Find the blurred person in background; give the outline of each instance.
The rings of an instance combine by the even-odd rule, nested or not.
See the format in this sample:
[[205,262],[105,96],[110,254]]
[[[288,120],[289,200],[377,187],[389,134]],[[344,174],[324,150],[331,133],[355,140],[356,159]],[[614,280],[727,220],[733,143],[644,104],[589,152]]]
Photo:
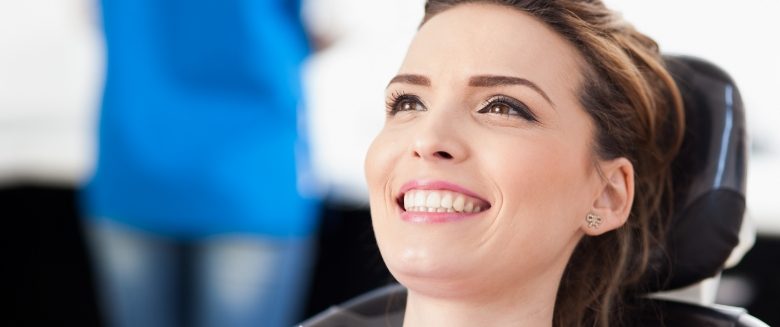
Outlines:
[[298,114],[301,105],[300,64],[310,50],[299,13],[299,1],[273,0],[241,1],[234,0],[174,1],[100,1],[107,52],[107,68],[99,121],[97,164],[94,173],[83,189],[82,200],[92,255],[95,261],[104,315],[111,326],[289,326],[299,319],[300,304],[307,287],[312,237],[316,224],[317,203],[307,178],[306,149]]

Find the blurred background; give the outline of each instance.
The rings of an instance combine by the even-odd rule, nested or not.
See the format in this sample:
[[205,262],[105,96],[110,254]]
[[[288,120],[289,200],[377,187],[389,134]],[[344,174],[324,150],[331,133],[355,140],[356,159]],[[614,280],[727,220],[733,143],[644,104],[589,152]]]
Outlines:
[[[3,274],[0,293],[10,298],[11,307],[0,314],[0,326],[55,325],[99,326],[107,322],[101,308],[95,265],[85,234],[81,190],[94,173],[98,155],[98,122],[107,61],[100,3],[86,0],[56,1],[28,0],[24,1],[0,1],[0,216],[7,223],[2,236]],[[364,152],[384,121],[384,87],[398,67],[422,15],[423,0],[382,1],[340,0],[304,0],[301,9],[301,20],[309,36],[311,51],[301,67],[304,109],[299,118],[307,122],[303,135],[308,135],[312,175],[317,186],[312,192],[321,199],[317,208],[314,252],[301,318],[310,316],[333,305],[391,281],[380,259],[371,230],[362,170]],[[780,41],[774,34],[780,30],[780,21],[773,16],[780,10],[780,3],[756,0],[742,1],[652,1],[607,0],[607,4],[622,13],[641,30],[657,40],[664,52],[697,56],[718,64],[736,80],[745,104],[751,144],[747,195],[748,215],[758,234],[754,245],[738,265],[724,272],[717,302],[743,307],[770,325],[780,325],[780,217],[780,203],[777,196],[780,183],[780,117]]]

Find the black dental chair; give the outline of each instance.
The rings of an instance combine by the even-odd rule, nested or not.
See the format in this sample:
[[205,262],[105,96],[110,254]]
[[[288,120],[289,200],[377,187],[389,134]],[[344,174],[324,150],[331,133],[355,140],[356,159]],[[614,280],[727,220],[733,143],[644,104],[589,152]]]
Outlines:
[[[747,150],[744,111],[739,93],[732,79],[724,72],[712,64],[691,57],[667,56],[665,60],[683,95],[686,109],[686,130],[682,150],[673,163],[676,209],[669,223],[665,249],[654,254],[651,264],[643,279],[645,293],[638,304],[629,313],[631,326],[702,326],[723,327],[730,326],[761,327],[766,325],[740,308],[673,300],[657,294],[694,285],[705,279],[718,276],[738,242],[745,212],[745,189]],[[406,291],[401,285],[391,285],[376,290],[334,307],[308,320],[300,325],[306,327],[356,326],[402,326]]]

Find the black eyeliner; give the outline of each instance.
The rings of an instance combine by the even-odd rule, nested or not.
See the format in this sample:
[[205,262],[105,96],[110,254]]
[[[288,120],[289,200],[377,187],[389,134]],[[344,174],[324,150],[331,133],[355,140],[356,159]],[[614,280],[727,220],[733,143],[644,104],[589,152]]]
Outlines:
[[508,106],[518,112],[519,116],[531,122],[540,123],[537,117],[529,107],[524,103],[511,97],[503,95],[495,95],[487,100],[480,111],[484,110],[492,105],[497,104],[503,104]]

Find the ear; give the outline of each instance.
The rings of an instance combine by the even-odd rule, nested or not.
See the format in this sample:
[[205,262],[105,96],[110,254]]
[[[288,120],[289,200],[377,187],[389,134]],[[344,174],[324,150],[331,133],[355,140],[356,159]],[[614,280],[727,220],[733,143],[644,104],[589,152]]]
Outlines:
[[630,214],[633,202],[634,194],[634,167],[628,159],[622,157],[606,161],[601,161],[598,163],[602,178],[601,183],[591,207],[591,213],[601,217],[601,223],[596,227],[592,227],[586,220],[584,215],[582,221],[582,229],[587,235],[596,236],[620,227],[626,222]]

